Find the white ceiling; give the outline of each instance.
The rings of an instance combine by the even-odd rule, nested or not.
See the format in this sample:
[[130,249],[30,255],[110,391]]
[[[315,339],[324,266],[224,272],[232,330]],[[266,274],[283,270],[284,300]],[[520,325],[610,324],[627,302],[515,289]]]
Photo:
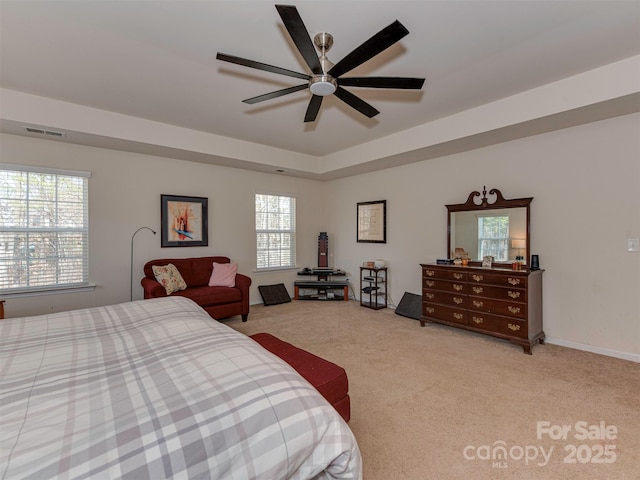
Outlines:
[[[0,1],[0,87],[15,91],[232,139],[236,139],[299,154],[309,162],[418,127],[640,54],[640,1],[487,1],[483,0],[417,1],[314,0],[294,2],[311,35],[325,30],[333,34],[335,43],[328,56],[334,63],[397,18],[411,33],[381,54],[345,76],[406,76],[427,78],[422,92],[348,88],[382,112],[370,120],[333,97],[326,97],[315,123],[302,123],[310,93],[303,91],[251,106],[240,102],[244,99],[301,83],[294,79],[215,60],[218,51],[305,73],[309,73],[290,39],[271,0],[204,1],[33,1]],[[77,142],[109,146],[109,134],[78,137]],[[14,134],[17,123],[3,114],[3,130]],[[220,163],[224,155],[211,152],[210,163]],[[638,110],[628,105],[608,116]],[[315,166],[300,166],[300,170],[314,170]],[[60,125],[42,125],[55,130]]]

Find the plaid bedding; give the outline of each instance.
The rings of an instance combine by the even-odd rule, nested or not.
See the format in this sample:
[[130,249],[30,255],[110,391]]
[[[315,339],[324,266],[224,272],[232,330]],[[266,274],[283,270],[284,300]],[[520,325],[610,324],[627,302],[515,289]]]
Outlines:
[[187,479],[359,479],[362,471],[359,448],[349,427],[320,394],[288,365],[239,332],[214,321],[193,302],[181,297],[169,297],[40,316],[0,321],[0,478],[7,479]]

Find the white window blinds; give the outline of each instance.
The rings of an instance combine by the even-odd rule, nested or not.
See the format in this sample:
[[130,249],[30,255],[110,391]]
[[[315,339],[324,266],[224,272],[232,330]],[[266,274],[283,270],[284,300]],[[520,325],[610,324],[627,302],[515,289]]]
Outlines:
[[296,266],[296,201],[295,197],[263,194],[256,194],[255,198],[257,269],[284,268]]
[[73,286],[88,285],[88,179],[90,173],[14,165],[1,164],[0,169],[0,293],[19,293]]
[[481,260],[486,256],[493,256],[496,261],[508,261],[509,219],[509,215],[498,215],[496,216],[478,216],[478,242],[479,260]]

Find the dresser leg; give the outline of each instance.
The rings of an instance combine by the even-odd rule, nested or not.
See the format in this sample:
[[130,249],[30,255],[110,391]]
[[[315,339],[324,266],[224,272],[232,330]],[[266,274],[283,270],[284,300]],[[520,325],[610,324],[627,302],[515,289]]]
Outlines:
[[526,341],[511,339],[509,339],[512,344],[520,346],[523,348],[523,353],[527,354],[528,355],[532,355],[532,344],[530,343],[523,343]]

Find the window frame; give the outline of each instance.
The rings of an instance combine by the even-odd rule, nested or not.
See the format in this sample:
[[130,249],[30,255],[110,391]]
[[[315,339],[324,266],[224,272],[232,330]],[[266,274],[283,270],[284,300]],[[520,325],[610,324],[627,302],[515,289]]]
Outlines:
[[[262,192],[257,192],[254,196],[254,216],[256,257],[256,263],[255,272],[261,272],[279,270],[285,270],[297,268],[297,203],[297,197],[291,194]],[[288,228],[263,228],[265,229],[258,228],[258,217],[261,212],[258,211],[258,196],[283,198],[289,200],[292,204],[291,213],[292,225]],[[272,234],[289,235],[289,246],[288,251],[290,262],[284,266],[282,263],[275,265],[269,264],[265,266],[261,266],[261,252],[265,252],[265,248],[260,248],[260,234]],[[270,243],[266,250],[267,255],[269,251],[283,251],[283,248],[273,248]]]
[[[89,291],[94,289],[96,285],[89,282],[89,180],[92,172],[3,163],[0,167],[0,171],[12,171],[26,174],[53,175],[57,184],[59,177],[71,177],[82,180],[82,198],[81,202],[82,216],[82,224],[78,227],[62,227],[58,221],[59,203],[57,193],[53,202],[55,203],[56,221],[53,226],[42,226],[34,227],[28,224],[19,226],[10,226],[0,225],[0,231],[22,233],[26,235],[37,233],[65,233],[72,232],[80,234],[82,238],[81,253],[78,257],[82,265],[77,269],[73,269],[80,275],[81,281],[62,282],[56,272],[53,276],[56,283],[51,283],[0,288],[0,295],[5,298],[63,293],[70,291]],[[30,207],[28,204],[42,200],[28,197],[25,193],[26,198],[3,196],[5,192],[0,192],[0,196],[6,201],[15,200],[24,200],[28,211]],[[12,253],[3,258],[7,263],[24,261],[28,256],[24,255],[15,257]],[[66,257],[57,255],[51,257],[57,265]]]
[[[495,262],[504,262],[508,261],[509,255],[510,224],[511,220],[508,212],[503,214],[481,214],[477,215],[477,220],[478,256],[480,261],[485,256],[490,254],[483,252],[482,244],[485,240],[493,243],[504,241],[506,246],[506,259],[499,258],[493,254]],[[488,218],[506,218],[507,223],[506,228],[507,230],[506,237],[498,236],[500,237],[486,237],[481,235],[481,222]]]

